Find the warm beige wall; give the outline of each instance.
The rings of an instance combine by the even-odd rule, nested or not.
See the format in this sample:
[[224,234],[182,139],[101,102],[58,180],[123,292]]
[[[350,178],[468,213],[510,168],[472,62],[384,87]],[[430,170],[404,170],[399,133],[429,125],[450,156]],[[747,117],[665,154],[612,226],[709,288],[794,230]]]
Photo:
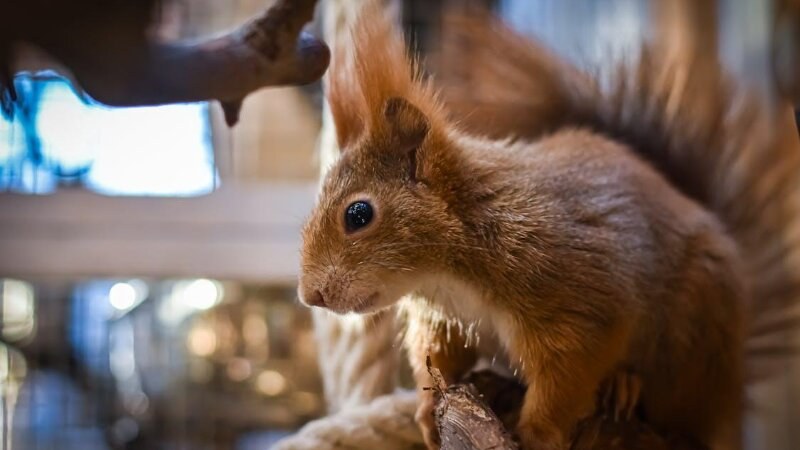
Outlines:
[[320,112],[299,88],[279,88],[262,90],[248,97],[243,106],[240,122],[232,129],[227,128],[222,120],[220,109],[216,104],[212,111],[215,135],[215,151],[218,169],[223,183],[234,181],[238,182],[253,183],[277,181],[316,182],[318,162],[315,148],[320,130]]

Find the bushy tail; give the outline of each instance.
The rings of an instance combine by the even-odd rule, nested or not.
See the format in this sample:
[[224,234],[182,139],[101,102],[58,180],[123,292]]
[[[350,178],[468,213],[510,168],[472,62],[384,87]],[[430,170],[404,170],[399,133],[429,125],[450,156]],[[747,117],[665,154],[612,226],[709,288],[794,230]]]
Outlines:
[[752,293],[748,314],[747,369],[749,381],[769,373],[773,362],[784,363],[793,351],[791,337],[800,325],[800,315],[795,307],[800,303],[800,146],[790,107],[778,113],[736,89],[723,75],[719,63],[712,60],[669,61],[655,57],[661,54],[655,45],[645,45],[634,60],[618,64],[611,71],[594,73],[574,67],[531,40],[514,33],[497,19],[483,14],[451,14],[445,19],[440,52],[431,58],[433,71],[452,116],[466,129],[495,137],[531,139],[565,126],[585,126],[625,142],[653,164],[678,189],[717,215],[740,247]]

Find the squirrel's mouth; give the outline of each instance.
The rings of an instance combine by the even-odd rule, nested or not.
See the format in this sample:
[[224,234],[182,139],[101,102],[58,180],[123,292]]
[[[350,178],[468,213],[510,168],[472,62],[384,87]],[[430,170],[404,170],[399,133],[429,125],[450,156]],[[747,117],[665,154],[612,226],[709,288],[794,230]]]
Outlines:
[[367,314],[372,312],[376,312],[379,308],[375,308],[376,303],[380,296],[379,292],[376,291],[371,294],[359,300],[352,310],[353,313],[363,314]]

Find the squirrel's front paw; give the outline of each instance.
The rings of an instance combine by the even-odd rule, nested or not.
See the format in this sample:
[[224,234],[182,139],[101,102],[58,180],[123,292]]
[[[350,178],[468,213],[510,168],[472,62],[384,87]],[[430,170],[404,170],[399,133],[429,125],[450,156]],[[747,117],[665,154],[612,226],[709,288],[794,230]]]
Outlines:
[[554,428],[544,427],[534,425],[531,421],[521,418],[516,430],[518,436],[520,441],[521,450],[561,450],[569,448],[564,438],[560,432]]
[[436,426],[434,414],[435,403],[433,394],[429,391],[422,391],[420,394],[420,400],[415,415],[415,420],[422,433],[426,447],[430,450],[439,450],[440,446],[440,441],[437,427]]

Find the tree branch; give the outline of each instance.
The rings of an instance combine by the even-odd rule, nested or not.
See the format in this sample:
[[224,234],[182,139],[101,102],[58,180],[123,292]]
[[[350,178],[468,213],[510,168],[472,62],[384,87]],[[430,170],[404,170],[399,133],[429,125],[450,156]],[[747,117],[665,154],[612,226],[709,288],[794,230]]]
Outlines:
[[84,90],[97,101],[112,106],[152,105],[217,99],[223,102],[228,124],[236,123],[241,102],[250,93],[263,87],[282,85],[301,85],[319,80],[329,64],[330,51],[323,42],[302,31],[303,26],[312,19],[317,0],[278,0],[274,6],[258,17],[226,35],[203,42],[171,44],[154,42],[144,39],[143,30],[136,30],[137,23],[127,23],[123,11],[103,16],[103,20],[86,21],[71,29],[69,36],[56,31],[38,36],[34,41],[56,57],[72,72]]
[[[473,450],[478,449],[517,450],[518,444],[508,431],[515,429],[526,388],[515,381],[490,371],[471,372],[461,383],[446,387],[437,369],[429,368],[436,384],[433,388],[437,396],[435,415],[442,443],[442,450]],[[639,417],[616,421],[612,415],[599,410],[595,415],[580,422],[575,432],[570,449],[581,450],[705,450],[702,445],[680,437],[660,435]]]

